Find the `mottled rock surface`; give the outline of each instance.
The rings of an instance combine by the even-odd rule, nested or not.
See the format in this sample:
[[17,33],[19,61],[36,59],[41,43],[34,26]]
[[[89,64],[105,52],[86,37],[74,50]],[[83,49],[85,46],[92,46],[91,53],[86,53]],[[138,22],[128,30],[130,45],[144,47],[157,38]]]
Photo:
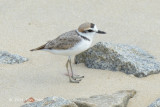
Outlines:
[[150,105],[147,107],[160,107],[160,98],[158,99]]
[[128,102],[130,98],[132,98],[136,93],[136,91],[134,90],[122,90],[124,91],[120,91],[111,95],[102,95],[92,96],[89,98],[78,98],[73,100],[73,102],[77,104],[78,107],[127,107]]
[[124,91],[120,91],[111,95],[100,95],[92,96],[89,98],[78,98],[70,100],[67,100],[63,98],[54,96],[55,97],[48,97],[44,99],[41,101],[39,101],[23,105],[20,107],[127,107],[128,102],[130,98],[132,98],[136,93],[136,91],[134,90],[122,90]]
[[0,64],[9,64],[22,63],[26,61],[28,61],[28,59],[24,57],[14,54],[11,54],[5,51],[0,51]]
[[20,107],[79,107],[77,105],[69,100],[63,99],[65,98],[57,97],[53,96],[55,97],[48,97],[44,99],[41,101],[31,103],[27,104],[26,104]]
[[99,42],[94,46],[82,53],[78,55],[76,55],[75,60],[75,62],[76,64],[81,63],[85,63],[85,65],[89,68],[102,69],[104,70],[121,71],[127,74],[132,74],[138,77],[143,77],[147,76],[151,74],[159,73],[160,71],[160,63],[156,61],[154,57],[145,51],[137,47],[128,45],[120,44],[115,44],[103,42]]

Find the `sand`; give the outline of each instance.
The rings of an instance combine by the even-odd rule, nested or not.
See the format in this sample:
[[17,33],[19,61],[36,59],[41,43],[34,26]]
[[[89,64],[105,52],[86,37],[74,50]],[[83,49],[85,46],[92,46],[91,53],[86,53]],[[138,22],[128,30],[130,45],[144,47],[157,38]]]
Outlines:
[[156,57],[159,62],[160,60],[160,20],[160,1],[156,0],[151,1],[149,0],[142,1],[134,0],[92,0],[88,1],[82,0],[0,0],[0,50],[8,51],[8,52],[21,55],[30,59],[29,61],[22,64],[6,65],[0,65],[0,107],[16,107],[24,104],[23,100],[30,97],[40,99],[51,96],[60,96],[69,99],[80,97],[87,97],[100,94],[111,94],[119,90],[134,89],[137,91],[136,96],[129,101],[128,107],[145,107],[155,100],[160,97],[160,74],[151,75],[144,78],[139,78],[119,72],[90,69],[84,66],[84,64],[73,65],[74,70],[78,74],[84,75],[86,77],[78,84],[73,84],[69,83],[68,77],[64,75],[66,72],[65,64],[68,57],[56,55],[41,51],[31,52],[29,50],[43,44],[47,41],[55,38],[62,33],[77,28],[80,24],[88,21],[97,24],[98,28],[107,32],[107,35],[96,35],[92,45],[100,41],[116,43],[120,43],[132,45],[135,45],[147,51]]

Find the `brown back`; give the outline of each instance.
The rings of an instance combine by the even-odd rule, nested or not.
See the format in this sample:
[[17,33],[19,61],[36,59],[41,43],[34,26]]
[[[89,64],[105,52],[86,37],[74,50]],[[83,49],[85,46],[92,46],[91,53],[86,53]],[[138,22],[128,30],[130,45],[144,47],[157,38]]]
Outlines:
[[81,37],[77,35],[79,34],[75,31],[77,30],[73,30],[68,32],[67,32],[61,35],[55,39],[48,42],[46,44],[44,48],[45,49],[59,49],[57,50],[63,49],[67,49],[71,48],[75,45],[80,41],[81,41]]

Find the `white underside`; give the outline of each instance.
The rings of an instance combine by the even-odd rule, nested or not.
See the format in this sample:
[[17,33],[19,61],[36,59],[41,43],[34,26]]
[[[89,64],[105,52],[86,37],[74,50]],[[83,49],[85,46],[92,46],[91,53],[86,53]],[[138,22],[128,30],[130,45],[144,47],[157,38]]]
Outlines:
[[82,40],[81,42],[77,44],[73,47],[69,49],[64,50],[60,50],[52,49],[53,50],[47,49],[43,49],[43,51],[47,51],[52,53],[55,54],[61,55],[70,56],[76,55],[86,50],[91,46],[92,40],[91,38],[90,41],[86,40]]

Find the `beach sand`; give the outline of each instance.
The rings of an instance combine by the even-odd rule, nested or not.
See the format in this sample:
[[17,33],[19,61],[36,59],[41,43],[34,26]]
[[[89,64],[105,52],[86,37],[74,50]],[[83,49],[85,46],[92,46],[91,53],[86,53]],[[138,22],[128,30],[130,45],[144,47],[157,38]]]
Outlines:
[[55,38],[62,33],[76,28],[81,24],[85,22],[92,22],[96,24],[99,29],[107,32],[107,35],[96,35],[92,45],[98,42],[102,41],[114,43],[120,43],[124,44],[135,45],[147,51],[154,56],[160,61],[160,11],[160,1],[156,0],[151,1],[149,0],[142,1],[134,0],[92,0],[88,1],[82,0],[0,0],[0,50],[6,51],[29,58],[29,61],[21,64],[7,65],[0,65],[0,107],[16,107],[24,104],[23,100],[30,97],[36,98],[38,100],[51,96],[60,96],[69,99],[81,97],[88,97],[93,95],[106,94],[111,94],[121,90],[126,90],[135,89],[137,93],[129,102],[128,107],[146,107],[155,100],[160,97],[160,74],[151,75],[144,78],[138,78],[131,75],[127,75],[121,72],[115,72],[104,70],[90,69],[84,66],[84,64],[73,65],[74,70],[78,74],[84,75],[86,77],[78,84],[70,84],[68,77],[64,75],[66,72],[65,64],[68,57],[56,55],[42,51],[30,52],[29,50],[37,47]]

